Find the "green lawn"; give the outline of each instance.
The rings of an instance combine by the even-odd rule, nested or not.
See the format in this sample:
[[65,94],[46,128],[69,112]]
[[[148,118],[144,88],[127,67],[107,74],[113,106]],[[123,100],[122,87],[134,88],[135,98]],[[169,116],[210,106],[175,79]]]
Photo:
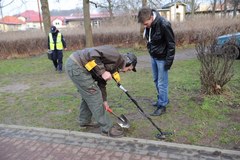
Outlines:
[[[199,69],[200,63],[196,60],[175,61],[169,73],[169,85],[170,103],[167,109],[167,113],[159,117],[152,117],[153,121],[164,131],[174,131],[175,134],[165,140],[180,143],[219,147],[227,149],[234,149],[240,145],[240,70],[240,60],[236,61],[234,65],[235,74],[231,81],[225,87],[225,92],[221,95],[211,96],[201,95],[200,90]],[[22,59],[0,60],[0,123],[7,124],[52,128],[83,131],[87,130],[81,130],[76,120],[79,113],[78,107],[80,103],[80,97],[75,87],[65,73],[60,74],[55,71],[51,61],[48,60],[46,55]],[[147,119],[142,116],[132,101],[116,86],[115,82],[109,81],[107,86],[109,106],[118,114],[124,114],[130,121],[131,128],[126,132],[126,136],[139,138],[152,139],[156,140],[154,135],[159,132],[151,124]],[[140,69],[135,73],[129,73],[121,74],[122,85],[128,90],[130,95],[136,100],[146,113],[151,113],[154,109],[151,104],[156,98],[156,93],[152,79],[151,68]],[[134,51],[134,49],[122,49],[121,52]],[[66,52],[64,55],[64,63],[70,53]],[[136,51],[138,56],[145,54],[140,51]],[[111,117],[115,121],[115,117]]]

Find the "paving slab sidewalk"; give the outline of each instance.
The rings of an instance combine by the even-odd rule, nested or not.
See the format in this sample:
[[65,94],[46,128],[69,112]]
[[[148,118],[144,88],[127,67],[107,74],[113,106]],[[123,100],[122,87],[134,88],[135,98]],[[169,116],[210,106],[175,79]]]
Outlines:
[[240,160],[240,152],[233,150],[226,150],[215,148],[181,144],[150,140],[124,137],[122,138],[111,138],[92,133],[63,130],[29,127],[0,124],[0,160],[185,160]]

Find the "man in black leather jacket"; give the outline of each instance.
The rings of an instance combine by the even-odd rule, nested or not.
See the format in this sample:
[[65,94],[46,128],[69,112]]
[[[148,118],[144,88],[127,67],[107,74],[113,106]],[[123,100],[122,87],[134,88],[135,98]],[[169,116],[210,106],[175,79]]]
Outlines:
[[173,31],[170,24],[167,20],[160,16],[157,11],[148,7],[143,7],[138,13],[138,22],[144,25],[145,29],[144,30],[143,36],[147,41],[147,46],[151,59],[153,78],[157,91],[158,95],[157,96],[158,101],[152,105],[158,108],[150,115],[154,116],[158,116],[166,112],[166,106],[169,102],[168,95],[168,71],[171,67],[173,63],[175,52],[175,40]]

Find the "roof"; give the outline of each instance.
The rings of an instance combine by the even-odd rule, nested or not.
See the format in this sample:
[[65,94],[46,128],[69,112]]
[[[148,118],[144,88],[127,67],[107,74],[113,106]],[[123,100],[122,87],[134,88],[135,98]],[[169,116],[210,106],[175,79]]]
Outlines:
[[20,20],[16,17],[12,16],[6,16],[2,19],[0,19],[0,23],[7,24],[17,25],[24,24],[24,22]]
[[66,19],[64,17],[60,16],[51,16],[51,22],[57,19],[61,20],[62,22]]
[[[109,18],[110,16],[108,12],[105,12],[101,13],[91,13],[90,16],[91,19],[98,18]],[[84,15],[82,14],[74,14],[65,18],[69,19],[73,19],[76,18],[83,19],[84,17]],[[72,18],[73,17],[75,18]]]
[[223,35],[218,37],[219,39],[224,38],[229,38],[237,36],[240,36],[240,32],[238,32],[236,33]]
[[162,6],[162,9],[166,9],[171,7],[175,5],[176,4],[180,5],[178,4],[183,5],[187,6],[188,5],[182,2],[178,1],[176,2],[167,3],[166,5]]
[[[26,11],[18,15],[18,17],[24,17],[26,20],[26,22],[39,22],[40,20],[39,15],[40,17],[39,12],[37,12],[33,10],[26,10]],[[41,16],[41,20],[42,22],[42,18]]]

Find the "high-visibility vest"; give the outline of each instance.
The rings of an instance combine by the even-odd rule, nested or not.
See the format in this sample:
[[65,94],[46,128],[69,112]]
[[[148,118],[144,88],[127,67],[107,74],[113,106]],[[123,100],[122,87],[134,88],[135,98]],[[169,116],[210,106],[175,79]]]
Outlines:
[[[63,34],[59,33],[57,34],[56,45],[56,49],[59,50],[63,50],[62,35]],[[52,35],[52,33],[49,33],[49,38],[50,50],[54,50],[54,45],[55,47],[54,41]]]

